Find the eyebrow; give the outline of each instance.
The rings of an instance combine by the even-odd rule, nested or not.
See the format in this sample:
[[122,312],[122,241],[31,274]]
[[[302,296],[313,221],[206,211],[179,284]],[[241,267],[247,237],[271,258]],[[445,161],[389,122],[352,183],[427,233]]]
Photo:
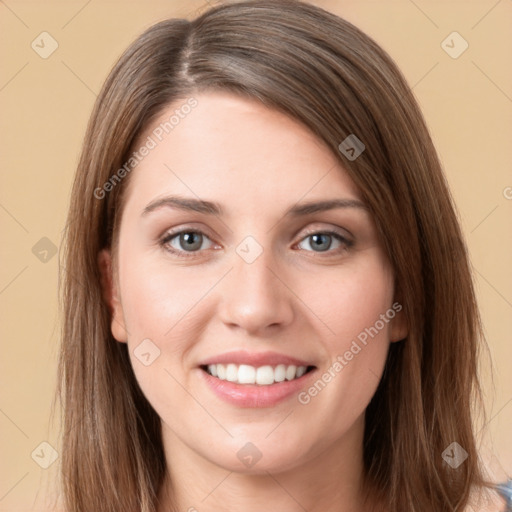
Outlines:
[[[220,216],[224,215],[224,210],[220,204],[215,202],[204,200],[174,196],[168,196],[154,200],[149,203],[142,212],[143,217],[154,211],[164,207],[177,209],[185,211],[191,211],[209,215],[213,215]],[[328,200],[307,202],[294,205],[285,212],[285,216],[297,217],[338,208],[355,208],[367,210],[367,206],[361,201],[353,199],[332,199]]]

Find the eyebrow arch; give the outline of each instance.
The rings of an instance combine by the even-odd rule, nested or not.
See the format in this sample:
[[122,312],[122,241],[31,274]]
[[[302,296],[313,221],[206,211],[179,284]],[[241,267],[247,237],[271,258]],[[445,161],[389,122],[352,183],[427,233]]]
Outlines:
[[290,216],[297,217],[338,208],[358,208],[366,210],[368,209],[364,203],[358,200],[352,199],[332,199],[330,200],[316,201],[297,204],[285,212],[285,216]]
[[155,210],[165,207],[174,208],[186,211],[192,211],[212,215],[223,215],[223,208],[217,203],[209,201],[191,198],[187,198],[176,196],[167,196],[150,202],[144,209],[141,216],[145,216]]
[[[163,207],[175,208],[186,211],[191,211],[211,215],[222,216],[224,213],[222,206],[218,203],[205,200],[175,196],[169,196],[151,201],[143,210],[142,216],[145,216],[154,211]],[[330,200],[316,201],[297,204],[290,208],[285,212],[285,216],[297,217],[338,208],[358,208],[367,210],[367,206],[359,200],[351,199],[332,199]]]

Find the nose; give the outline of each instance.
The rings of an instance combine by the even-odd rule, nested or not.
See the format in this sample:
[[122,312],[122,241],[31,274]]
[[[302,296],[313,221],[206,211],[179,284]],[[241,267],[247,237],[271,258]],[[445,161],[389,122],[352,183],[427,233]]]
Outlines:
[[250,263],[245,260],[235,252],[233,256],[234,267],[223,282],[222,295],[220,306],[220,316],[223,322],[231,328],[243,329],[246,333],[265,335],[272,330],[277,330],[291,324],[293,317],[293,292],[288,288],[289,284],[276,262],[270,251],[265,249],[256,260]]

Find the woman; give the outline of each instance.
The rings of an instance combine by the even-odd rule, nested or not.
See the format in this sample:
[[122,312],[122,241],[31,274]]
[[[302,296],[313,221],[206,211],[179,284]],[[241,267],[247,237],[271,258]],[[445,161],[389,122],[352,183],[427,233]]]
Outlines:
[[59,387],[65,413],[62,458],[63,487],[66,511],[258,510],[296,510],[441,512],[486,509],[487,482],[479,465],[471,414],[480,397],[476,368],[481,331],[465,246],[440,164],[417,103],[396,65],[376,43],[348,22],[302,1],[260,1],[221,5],[192,20],[170,19],[151,27],[127,49],[107,79],[92,113],[74,184],[68,220],[62,299],[64,318]]

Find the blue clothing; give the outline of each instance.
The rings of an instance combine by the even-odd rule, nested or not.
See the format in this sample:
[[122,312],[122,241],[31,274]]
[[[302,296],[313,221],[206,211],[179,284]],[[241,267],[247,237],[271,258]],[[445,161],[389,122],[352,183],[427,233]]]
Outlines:
[[496,484],[496,491],[504,498],[506,505],[505,512],[512,512],[512,479],[510,479],[506,482],[501,484]]

